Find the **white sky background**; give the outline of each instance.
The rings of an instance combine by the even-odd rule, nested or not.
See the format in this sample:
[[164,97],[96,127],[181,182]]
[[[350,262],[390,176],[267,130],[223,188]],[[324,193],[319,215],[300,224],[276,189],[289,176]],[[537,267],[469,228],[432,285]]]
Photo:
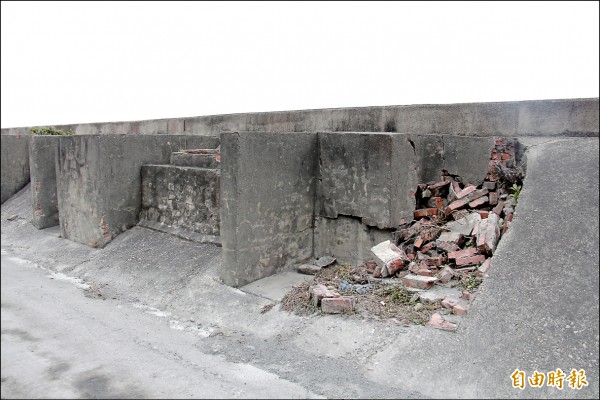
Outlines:
[[599,2],[464,3],[406,2],[197,3],[95,3],[1,2],[1,127],[8,127],[180,117],[230,113],[340,107],[595,97],[599,96]]

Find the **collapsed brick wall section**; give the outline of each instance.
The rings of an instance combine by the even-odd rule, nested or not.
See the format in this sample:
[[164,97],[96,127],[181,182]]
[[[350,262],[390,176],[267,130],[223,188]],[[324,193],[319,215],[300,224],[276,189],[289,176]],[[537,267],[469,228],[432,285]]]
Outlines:
[[[414,193],[416,208],[413,214],[414,219],[409,222],[404,221],[393,234],[392,240],[386,240],[371,248],[373,257],[361,265],[371,277],[371,283],[381,283],[383,278],[397,278],[406,289],[417,291],[416,298],[424,304],[436,305],[440,308],[431,318],[427,325],[438,329],[455,330],[458,324],[443,317],[451,312],[455,318],[466,315],[474,293],[492,265],[492,258],[500,239],[507,231],[512,221],[525,171],[519,164],[517,158],[519,142],[514,139],[496,138],[490,153],[486,177],[479,185],[471,184],[468,180],[441,170],[439,180],[418,184]],[[348,302],[345,312],[352,311],[352,297],[362,294],[356,292],[343,298]],[[461,284],[465,289],[456,297],[457,292],[447,291]],[[322,269],[309,268],[311,274],[318,274]],[[321,310],[325,313],[335,312],[322,305]],[[362,286],[344,282],[344,286],[355,287]],[[348,291],[340,286],[339,291]],[[431,291],[433,287],[443,289]]]

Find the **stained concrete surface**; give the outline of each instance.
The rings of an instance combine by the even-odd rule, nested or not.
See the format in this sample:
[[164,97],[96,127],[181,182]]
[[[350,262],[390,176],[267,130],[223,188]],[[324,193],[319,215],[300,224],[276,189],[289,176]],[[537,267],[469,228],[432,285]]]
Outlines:
[[[218,279],[219,251],[139,227],[125,232],[103,249],[96,250],[59,238],[55,228],[38,231],[27,220],[32,210],[28,187],[1,206],[2,248],[8,255],[33,261],[54,271],[97,283],[106,295],[118,301],[135,303],[157,314],[168,312],[183,330],[174,329],[167,342],[185,333],[207,337],[197,342],[197,348],[205,354],[221,354],[226,361],[250,364],[326,397],[365,398],[443,397],[463,398],[598,398],[598,138],[550,139],[527,142],[527,175],[513,223],[494,255],[494,262],[469,313],[455,334],[417,326],[405,327],[392,324],[337,316],[315,316],[299,317],[282,312],[276,307],[262,315],[260,309],[273,301],[223,285]],[[530,374],[534,371],[585,369],[589,385],[578,391],[567,387],[561,391],[551,387],[516,389],[511,386],[510,375],[516,367]],[[65,321],[58,319],[55,329],[69,329]],[[15,222],[5,220],[11,214],[21,215]],[[52,367],[59,372],[63,365],[59,359]],[[144,368],[158,370],[160,364],[151,363]]]
[[269,299],[275,301],[281,301],[284,296],[295,286],[312,279],[312,276],[308,276],[300,273],[293,269],[288,270],[282,271],[274,275],[261,279],[240,287],[241,291]]

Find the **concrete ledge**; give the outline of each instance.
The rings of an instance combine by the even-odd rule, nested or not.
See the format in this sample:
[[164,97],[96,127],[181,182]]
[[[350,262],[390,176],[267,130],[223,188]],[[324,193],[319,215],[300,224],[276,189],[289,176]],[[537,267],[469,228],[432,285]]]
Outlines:
[[[248,131],[295,132],[340,132],[344,131],[367,132],[395,132],[419,134],[436,134],[466,136],[599,136],[599,98],[579,99],[534,100],[526,101],[476,103],[381,106],[231,114],[136,121],[62,125],[56,127],[60,129],[72,129],[77,135],[104,134],[131,134],[135,135],[178,134],[217,136],[222,132]],[[30,134],[29,127],[2,129],[2,134]]]
[[0,137],[1,159],[1,196],[0,203],[4,203],[9,198],[20,190],[30,181],[29,158],[29,135],[3,135]]
[[140,219],[138,226],[161,232],[167,233],[189,241],[201,243],[211,243],[220,246],[221,244],[220,236],[203,234],[189,230],[184,228],[171,226],[160,222]]

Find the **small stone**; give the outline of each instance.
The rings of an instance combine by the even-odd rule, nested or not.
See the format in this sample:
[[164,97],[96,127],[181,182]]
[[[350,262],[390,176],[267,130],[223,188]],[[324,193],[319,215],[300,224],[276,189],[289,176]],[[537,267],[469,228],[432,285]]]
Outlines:
[[325,267],[330,265],[337,260],[336,259],[336,258],[329,256],[323,256],[314,262],[315,265],[319,267]]
[[417,311],[419,311],[423,309],[424,307],[422,303],[418,303],[414,306],[414,310]]
[[17,219],[18,217],[18,215],[12,215],[8,217],[7,218],[8,221],[13,221]]
[[303,264],[299,266],[298,265],[297,270],[298,272],[304,274],[310,275],[314,275],[321,271],[322,268],[318,266],[310,264]]

